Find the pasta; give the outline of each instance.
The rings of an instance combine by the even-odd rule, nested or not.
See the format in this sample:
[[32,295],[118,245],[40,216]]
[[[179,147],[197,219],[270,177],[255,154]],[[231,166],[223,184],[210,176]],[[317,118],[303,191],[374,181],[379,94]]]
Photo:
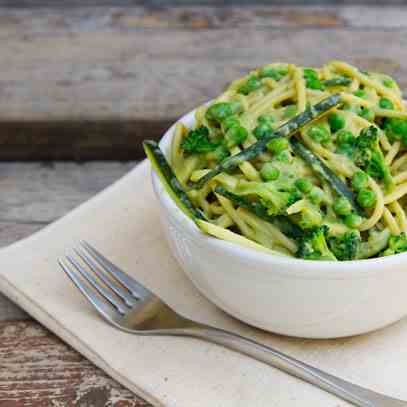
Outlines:
[[202,215],[201,225],[205,225],[206,232],[223,239],[234,240],[240,244],[252,242],[251,247],[264,247],[265,252],[316,260],[352,260],[400,253],[407,250],[406,228],[407,190],[407,110],[396,82],[385,74],[363,71],[342,61],[332,61],[320,68],[304,68],[290,64],[278,63],[266,65],[231,83],[224,93],[209,104],[197,109],[194,130],[178,124],[172,142],[170,160],[176,176],[193,204]]

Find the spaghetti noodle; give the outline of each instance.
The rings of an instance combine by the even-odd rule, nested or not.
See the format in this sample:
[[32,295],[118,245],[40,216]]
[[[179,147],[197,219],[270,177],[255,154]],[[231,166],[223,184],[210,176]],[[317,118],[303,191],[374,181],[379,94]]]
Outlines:
[[[206,231],[220,238],[242,242],[252,241],[269,251],[310,259],[333,260],[350,260],[399,253],[407,250],[406,228],[407,192],[407,110],[396,82],[388,76],[380,73],[362,71],[344,62],[332,61],[319,69],[302,67],[281,63],[266,65],[233,82],[223,94],[209,104],[197,109],[194,130],[178,123],[172,142],[170,158],[173,169],[192,202],[212,226],[205,226]],[[299,127],[294,135],[273,137],[283,125],[314,109],[317,104],[339,93],[341,102],[325,113]],[[264,137],[271,137],[267,147],[227,170],[219,166],[231,157],[244,154]],[[287,232],[291,228],[301,231],[303,237]],[[199,180],[205,180],[204,185],[199,185]],[[359,249],[368,246],[370,251]],[[380,244],[374,242],[380,237]]]

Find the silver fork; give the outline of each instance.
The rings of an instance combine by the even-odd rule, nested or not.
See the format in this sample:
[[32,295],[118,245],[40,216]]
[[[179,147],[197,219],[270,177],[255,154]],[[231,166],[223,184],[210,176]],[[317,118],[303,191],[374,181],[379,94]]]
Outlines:
[[392,398],[361,387],[322,371],[278,351],[272,348],[240,335],[193,321],[178,314],[153,293],[117,267],[87,242],[82,241],[73,251],[77,256],[67,255],[65,259],[58,259],[61,267],[81,292],[96,309],[103,318],[115,327],[127,332],[139,335],[160,335],[193,337],[209,341],[246,355],[279,369],[321,388],[357,406],[366,407],[407,407],[407,402]]

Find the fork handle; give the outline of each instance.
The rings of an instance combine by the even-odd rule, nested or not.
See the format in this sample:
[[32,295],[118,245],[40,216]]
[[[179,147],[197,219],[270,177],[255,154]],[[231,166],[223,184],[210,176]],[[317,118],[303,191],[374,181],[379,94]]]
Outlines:
[[267,346],[245,337],[220,329],[210,327],[208,328],[200,328],[188,330],[188,336],[192,336],[198,338],[203,339],[241,353],[279,369],[287,373],[319,387],[324,390],[333,394],[357,406],[364,407],[407,407],[407,402],[392,398],[372,391],[356,385],[327,373],[320,370]]

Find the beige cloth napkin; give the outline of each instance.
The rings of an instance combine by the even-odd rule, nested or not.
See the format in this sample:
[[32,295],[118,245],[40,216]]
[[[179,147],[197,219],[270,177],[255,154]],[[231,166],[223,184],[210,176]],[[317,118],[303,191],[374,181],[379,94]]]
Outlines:
[[163,337],[139,337],[118,331],[104,322],[59,269],[55,260],[80,239],[87,239],[120,266],[156,292],[180,311],[194,318],[248,335],[286,352],[304,361],[354,382],[407,400],[407,319],[376,333],[348,339],[332,340],[307,340],[291,339],[258,331],[230,318],[201,296],[185,276],[172,257],[163,239],[159,223],[158,209],[150,183],[149,165],[145,161],[122,179],[62,219],[29,238],[0,251],[0,290],[60,337],[124,385],[157,406],[182,407],[274,407],[289,406],[336,407],[350,405],[322,391],[252,359],[217,346],[196,339]]

